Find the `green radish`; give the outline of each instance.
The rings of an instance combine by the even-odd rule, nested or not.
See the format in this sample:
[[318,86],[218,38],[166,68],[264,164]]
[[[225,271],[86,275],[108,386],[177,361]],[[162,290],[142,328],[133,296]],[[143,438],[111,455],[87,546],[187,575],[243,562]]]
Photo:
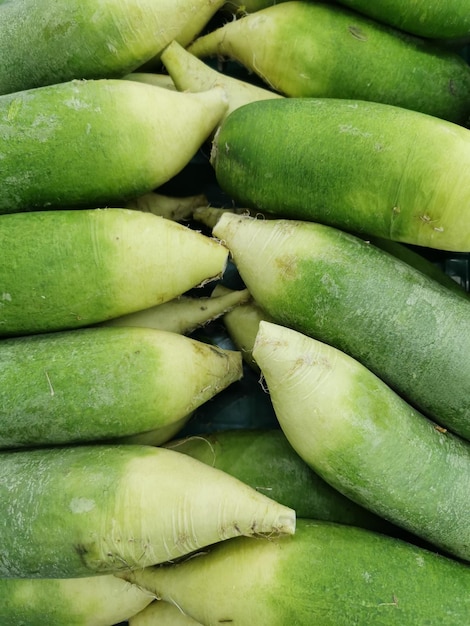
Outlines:
[[27,334],[86,326],[166,302],[201,284],[221,275],[227,262],[228,251],[215,240],[174,221],[139,211],[120,209],[86,209],[26,212],[0,215],[0,336]]
[[223,87],[216,87],[203,93],[184,93],[135,81],[111,79],[72,81],[0,96],[0,155],[2,166],[0,173],[1,196],[0,213],[37,209],[106,206],[147,193],[167,182],[186,166],[220,121],[228,105]]
[[227,0],[221,9],[225,12],[237,15],[247,13],[252,13],[286,0]]
[[250,102],[267,99],[280,99],[282,95],[273,91],[223,73],[211,67],[189,52],[176,41],[172,41],[161,54],[161,60],[172,79],[178,90],[182,91],[197,92],[205,91],[218,85],[224,87],[228,100],[228,107],[221,121],[237,108]]
[[146,83],[151,85],[168,88],[169,89],[176,90],[176,87],[172,79],[169,75],[163,73],[149,72],[142,72],[136,71],[128,74],[122,77],[123,79]]
[[242,358],[238,351],[225,350],[174,332],[128,326],[130,327],[89,328],[4,339],[0,342],[0,385],[1,393],[0,428],[0,449],[96,441],[142,433],[179,422],[202,404],[242,377]]
[[186,196],[171,196],[157,192],[152,191],[138,197],[123,203],[125,208],[147,212],[180,222],[185,222],[192,218],[194,210],[209,203],[205,194],[198,194]]
[[59,83],[73,79],[118,77],[134,70],[157,55],[170,42],[176,38],[186,45],[190,42],[223,4],[223,0],[124,0],[118,3],[112,0],[24,0],[4,1],[0,2],[0,48],[2,59],[0,70],[0,93],[8,93],[45,85]]
[[372,514],[366,509],[357,505],[327,483],[304,462],[291,446],[281,429],[245,429],[241,428],[201,435],[185,437],[168,441],[165,447],[188,455],[211,466],[224,471],[278,502],[295,510],[297,517],[330,521],[364,527],[373,530],[395,534],[400,533],[399,529],[388,524],[384,519]]
[[0,507],[3,512],[2,547],[0,558],[0,578],[70,578],[109,573],[165,562],[190,553],[205,546],[237,536],[289,534],[295,531],[295,513],[227,474],[180,453],[159,447],[131,445],[94,445],[85,446],[66,446],[0,453]]
[[152,594],[113,575],[105,575],[66,579],[46,579],[4,578],[0,579],[0,622],[6,626],[80,626],[109,626],[130,618],[137,613],[143,611],[153,600]]
[[470,167],[470,130],[431,116],[379,103],[323,98],[286,98],[279,100],[253,102],[237,109],[225,120],[215,138],[211,159],[219,185],[239,205],[285,217],[321,222],[366,236],[373,236],[436,249],[465,252],[470,251],[470,220],[467,200],[470,193],[466,172]]
[[161,427],[155,428],[144,432],[108,440],[106,443],[116,443],[133,444],[157,446],[161,446],[171,440],[177,435],[178,435],[195,413],[191,412],[182,418],[174,422]]
[[460,55],[426,40],[416,38],[335,4],[300,0],[280,3],[230,21],[198,38],[187,49],[197,57],[222,56],[238,61],[248,70],[253,72],[275,91],[291,97],[321,97],[375,101],[427,113],[457,123],[467,123],[470,111],[470,67]]
[[380,379],[355,359],[331,346],[289,328],[268,322],[261,322],[253,353],[260,367],[269,390],[275,412],[285,436],[301,458],[329,484],[360,505],[456,557],[470,561],[470,509],[468,496],[470,468],[470,443],[446,431],[429,420],[407,403]]
[[375,246],[346,232],[320,224],[295,220],[262,220],[225,213],[220,218],[213,231],[229,248],[243,281],[256,302],[277,322],[332,345],[357,359],[418,408],[442,426],[470,439],[470,380],[468,376],[468,363],[470,352],[470,300],[452,291],[415,268]]
[[404,31],[423,37],[439,39],[470,41],[470,15],[466,3],[461,0],[448,0],[444,3],[438,0],[415,0],[411,2],[407,0],[387,0],[379,2],[371,2],[367,0],[338,0],[341,4],[379,21],[389,24]]
[[103,323],[107,326],[134,326],[152,328],[188,335],[197,328],[214,320],[249,300],[250,296],[247,290],[231,290],[218,295],[197,297],[186,295],[182,295],[168,302],[150,308],[113,319]]
[[184,613],[177,606],[170,602],[154,601],[138,613],[129,619],[129,626],[195,626],[201,624]]
[[[225,313],[223,317],[223,322],[235,346],[241,353],[244,360],[254,371],[259,372],[259,368],[252,355],[252,351],[259,325],[260,320],[272,320],[268,314],[250,297],[250,300]],[[218,283],[213,291],[214,298],[219,294],[227,293],[231,290]]]
[[171,602],[194,619],[207,626],[231,623],[241,626],[250,626],[255,623],[272,626],[344,626],[359,625],[402,626],[406,625],[453,626],[468,624],[470,568],[465,564],[397,539],[356,527],[298,518],[296,535],[271,540],[236,538],[213,546],[205,553],[178,563],[146,568],[125,574],[129,580],[149,590],[160,599]]

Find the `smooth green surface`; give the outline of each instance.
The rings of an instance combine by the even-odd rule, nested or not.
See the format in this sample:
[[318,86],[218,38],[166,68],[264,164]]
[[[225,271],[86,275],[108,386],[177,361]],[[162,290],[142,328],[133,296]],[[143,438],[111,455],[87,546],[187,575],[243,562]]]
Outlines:
[[236,60],[263,80],[266,85],[289,97],[322,97],[365,100],[390,104],[430,114],[459,123],[467,123],[470,110],[470,69],[461,56],[423,39],[416,38],[335,4],[305,1],[291,1],[274,4],[234,20],[229,20],[222,26],[197,39],[188,49],[197,56],[221,56]]
[[228,252],[210,238],[175,222],[146,213],[121,209],[62,210],[27,212],[0,216],[0,335],[26,334],[86,326],[168,301],[206,280],[214,278],[224,270]]
[[336,229],[315,223],[292,220],[257,220],[224,214],[214,229],[215,235],[226,241],[241,275],[253,297],[276,322],[292,328],[330,344],[356,358],[436,422],[466,437],[470,437],[470,391],[468,373],[468,360],[470,352],[470,302],[407,264],[358,238]]
[[35,335],[0,341],[0,386],[2,393],[0,412],[0,448],[95,441],[128,436],[172,425],[186,417],[196,408],[242,376],[242,361],[240,353],[220,349],[172,332],[134,327],[101,327]]
[[324,98],[286,98],[278,100],[254,102],[235,110],[223,124],[214,143],[212,160],[219,186],[239,204],[280,216],[323,222],[345,230],[443,250],[468,252],[470,248],[467,172],[470,166],[470,130],[434,117],[378,103]]
[[252,624],[254,614],[259,623],[274,626],[347,626],[356,625],[405,626],[464,626],[468,621],[470,570],[467,566],[395,539],[354,527],[299,519],[296,534],[283,540],[237,539],[214,546],[208,553],[179,564],[144,570],[131,574],[132,579],[155,592],[164,600],[171,600],[202,623],[212,626],[227,622],[245,626]]

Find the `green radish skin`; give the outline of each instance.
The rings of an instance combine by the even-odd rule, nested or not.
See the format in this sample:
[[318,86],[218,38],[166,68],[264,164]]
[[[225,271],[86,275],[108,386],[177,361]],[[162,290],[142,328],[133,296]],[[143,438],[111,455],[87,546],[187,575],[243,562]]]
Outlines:
[[175,439],[166,443],[165,447],[188,455],[211,466],[226,472],[278,502],[295,510],[297,517],[329,521],[363,527],[390,534],[400,534],[400,530],[347,498],[327,483],[306,464],[291,446],[281,429],[257,430],[237,429]]
[[0,335],[4,337],[84,327],[167,302],[191,289],[220,276],[227,264],[228,250],[212,238],[173,221],[148,213],[122,209],[85,209],[26,212],[0,215]]
[[378,103],[321,98],[286,98],[281,100],[254,102],[237,109],[222,125],[214,140],[211,160],[219,185],[237,204],[283,217],[320,222],[364,236],[373,236],[446,251],[469,252],[470,248],[470,221],[467,214],[469,189],[466,173],[470,167],[470,129],[413,111]]
[[413,34],[423,37],[439,39],[457,40],[461,43],[470,40],[470,17],[467,4],[461,0],[448,0],[444,3],[437,0],[415,0],[411,3],[407,0],[388,0],[372,3],[367,0],[338,0],[341,4],[379,21]]
[[154,601],[137,614],[132,617],[129,621],[129,626],[195,626],[201,623],[184,614],[177,606],[169,602]]
[[103,323],[107,326],[118,326],[122,327],[133,326],[148,328],[153,328],[170,332],[188,335],[196,329],[216,319],[249,300],[250,296],[248,290],[231,290],[218,295],[197,297],[186,295],[182,295],[168,302],[140,311],[116,318]]
[[230,21],[198,38],[186,49],[197,57],[222,56],[238,61],[248,70],[253,72],[273,90],[290,97],[321,97],[370,101],[389,104],[430,114],[459,124],[467,122],[470,110],[470,67],[460,55],[426,40],[416,38],[338,5],[300,0],[280,3]]
[[468,622],[470,569],[464,564],[396,539],[355,527],[298,518],[295,536],[270,539],[237,538],[211,547],[207,553],[180,563],[148,568],[129,573],[128,578],[165,601],[171,602],[194,619],[208,626],[231,623],[241,626],[252,626],[254,615],[257,623],[273,626],[344,626],[359,625],[401,626],[405,625],[454,626]]
[[171,179],[186,166],[217,125],[228,107],[224,89],[216,87],[205,93],[184,93],[135,81],[112,79],[76,80],[0,96],[0,157],[2,164],[0,179],[1,188],[0,214],[37,209],[108,206],[152,191]]
[[153,597],[150,593],[111,575],[66,579],[43,579],[1,578],[0,583],[0,623],[10,626],[89,626],[109,626],[128,619],[138,612],[142,611],[152,603]]
[[0,70],[0,93],[10,93],[41,86],[59,83],[74,79],[88,79],[120,77],[134,70],[157,55],[170,42],[177,37],[185,46],[195,37],[206,22],[223,4],[223,0],[125,0],[118,2],[111,0],[14,0],[0,3],[0,46],[3,61]]
[[234,110],[250,102],[268,99],[280,99],[282,95],[273,91],[236,78],[212,68],[182,47],[177,41],[172,41],[161,54],[161,60],[179,91],[199,92],[208,90],[218,85],[223,87],[226,93],[228,101],[228,107],[220,123]]
[[143,432],[118,438],[112,439],[106,443],[140,444],[141,445],[160,446],[173,439],[184,427],[193,415],[193,411],[180,419],[170,424]]
[[147,72],[134,71],[124,76],[123,75],[123,79],[146,83],[154,86],[163,87],[168,89],[177,90],[175,85],[172,79],[167,74],[147,71]]
[[268,322],[261,322],[253,353],[263,373],[277,418],[286,437],[299,456],[329,484],[357,503],[452,555],[470,561],[470,511],[468,500],[470,465],[470,443],[438,427],[408,404],[381,380],[356,360],[335,348],[289,328]]
[[216,347],[173,332],[138,327],[83,328],[81,329],[5,339],[0,342],[0,386],[2,393],[0,416],[0,449],[96,441],[137,434],[175,424],[218,393],[242,377],[242,358],[239,352]]
[[274,321],[334,346],[361,362],[412,404],[443,427],[470,439],[470,382],[467,374],[470,349],[470,301],[397,258],[357,237],[340,230],[320,224],[295,220],[262,220],[225,213],[219,220],[213,231],[229,248],[242,279],[256,302]]
[[69,446],[0,453],[0,505],[4,515],[0,561],[0,576],[4,578],[74,578],[109,573],[161,563],[183,556],[208,545],[240,535],[291,533],[295,532],[295,513],[221,471],[175,451],[153,446],[95,444],[90,446]]

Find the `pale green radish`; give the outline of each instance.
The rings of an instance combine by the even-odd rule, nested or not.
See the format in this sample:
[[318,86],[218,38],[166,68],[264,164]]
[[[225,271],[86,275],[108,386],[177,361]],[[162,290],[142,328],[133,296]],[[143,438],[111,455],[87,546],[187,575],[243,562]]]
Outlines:
[[153,595],[137,586],[129,584],[113,575],[104,575],[79,578],[50,579],[0,578],[0,622],[6,626],[81,626],[109,626],[128,619],[138,612],[143,611],[154,599]]
[[218,183],[237,205],[284,217],[322,222],[364,236],[378,237],[440,250],[466,252],[470,250],[470,220],[467,215],[470,190],[466,173],[470,165],[470,129],[431,116],[380,103],[328,98],[285,98],[250,103],[234,111],[222,124],[213,142],[212,161]]
[[293,220],[266,220],[224,213],[212,231],[227,245],[245,285],[255,300],[277,323],[290,327],[336,347],[360,361],[421,411],[441,425],[470,439],[470,380],[467,374],[470,351],[470,300],[451,290],[403,261],[358,237],[322,224]]
[[185,46],[199,33],[210,18],[223,5],[223,0],[124,0],[117,2],[110,0],[17,0],[0,2],[0,50],[3,61],[0,68],[0,93],[8,93],[45,85],[58,83],[73,79],[118,77],[132,71],[157,55],[170,42],[177,37]]
[[182,295],[168,302],[107,321],[103,325],[110,326],[135,326],[153,328],[188,335],[195,329],[216,319],[236,307],[248,301],[250,297],[248,290],[232,290],[227,292],[198,297],[196,296]]
[[[258,330],[259,324],[261,320],[273,320],[250,296],[250,300],[225,313],[223,317],[223,321],[228,333],[237,349],[240,351],[245,362],[254,370],[258,372],[259,368],[256,362],[253,358],[252,351]],[[217,284],[213,291],[213,297],[232,292],[222,284]]]
[[195,209],[208,204],[207,197],[203,194],[197,194],[186,196],[172,196],[152,191],[124,203],[126,208],[148,212],[179,222],[184,222],[191,219]]
[[407,403],[379,378],[356,360],[333,347],[289,328],[268,322],[261,322],[253,351],[254,356],[264,376],[278,421],[291,445],[306,463],[336,489],[357,503],[452,555],[470,562],[470,508],[469,503],[470,443],[452,434],[428,419]]
[[190,161],[220,121],[228,106],[225,91],[219,86],[202,93],[184,93],[135,81],[112,79],[76,80],[0,96],[0,183],[2,190],[0,201],[0,213],[35,209],[108,206],[135,198],[157,188],[180,172]]
[[95,441],[138,434],[180,422],[193,411],[242,376],[242,358],[238,351],[219,348],[177,333],[150,328],[128,327],[97,327],[3,339],[0,343],[0,387],[2,391],[0,414],[0,449]]
[[281,98],[281,94],[275,92],[267,88],[261,87],[247,81],[236,78],[211,67],[189,52],[176,41],[172,41],[161,54],[161,60],[172,79],[178,90],[182,91],[197,92],[205,91],[216,86],[222,86],[227,94],[228,102],[228,107],[221,121],[237,108],[252,101]]
[[228,251],[214,239],[174,221],[139,211],[120,209],[86,209],[25,212],[0,215],[0,335],[19,335],[86,326],[166,302],[203,283],[219,277],[226,267]]
[[161,446],[174,438],[184,427],[194,414],[193,411],[180,419],[170,424],[144,432],[109,440],[107,443],[116,443],[133,444],[157,446]]
[[129,573],[128,578],[165,601],[171,602],[204,626],[218,626],[224,623],[232,623],[238,626],[251,626],[255,623],[272,626],[349,626],[353,625],[408,626],[462,626],[467,623],[470,604],[468,589],[470,582],[470,568],[465,564],[394,538],[356,527],[298,518],[295,536],[269,539],[237,538],[214,546],[198,556],[178,563],[142,569]]
[[362,13],[372,18],[421,37],[452,40],[457,40],[461,43],[470,40],[470,17],[467,3],[462,0],[448,0],[444,3],[437,0],[415,0],[411,3],[407,0],[387,0],[379,2],[370,2],[366,0],[337,0],[342,4]]
[[414,37],[338,5],[308,0],[294,0],[282,2],[229,21],[199,37],[188,47],[188,51],[199,57],[219,56],[238,61],[246,70],[251,71],[273,90],[290,97],[319,97],[363,100],[384,103],[418,111],[461,124],[467,123],[470,109],[470,68],[462,56],[432,42]]
[[187,615],[173,603],[160,601],[154,601],[130,619],[129,620],[129,626],[196,626],[201,623]]
[[172,560],[206,546],[236,536],[289,534],[295,532],[295,513],[227,474],[180,453],[159,447],[130,445],[95,445],[85,446],[66,446],[0,453],[0,507],[3,512],[2,547],[0,558],[0,576],[16,578],[70,578],[117,572]]
[[168,88],[169,89],[176,90],[176,86],[171,78],[168,74],[153,72],[143,72],[135,71],[123,76],[123,79],[128,80],[133,80],[139,82],[143,82],[151,85]]

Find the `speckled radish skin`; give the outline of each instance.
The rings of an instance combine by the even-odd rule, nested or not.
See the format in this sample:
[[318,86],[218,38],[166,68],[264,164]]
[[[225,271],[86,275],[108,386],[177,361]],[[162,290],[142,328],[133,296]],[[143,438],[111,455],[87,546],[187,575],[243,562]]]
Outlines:
[[219,185],[237,204],[278,216],[322,222],[347,231],[443,250],[466,252],[470,250],[470,238],[468,212],[470,192],[466,173],[470,165],[470,129],[413,111],[378,103],[327,98],[285,98],[253,102],[237,109],[225,120],[215,138],[211,159]]
[[0,46],[3,61],[0,70],[0,93],[8,93],[74,79],[119,77],[135,69],[156,55],[175,38],[181,37],[186,46],[222,4],[220,0],[16,0],[0,3]]
[[350,626],[354,624],[379,624],[383,626],[401,626],[405,624],[426,624],[430,626],[454,626],[467,620],[469,605],[468,590],[470,571],[466,565],[398,540],[358,528],[298,518],[295,536],[271,539],[237,538],[213,547],[206,553],[178,564],[148,568],[130,573],[129,578],[166,601],[172,602],[205,626],[217,626],[222,623],[232,623],[241,626],[251,626],[255,615],[258,624],[308,626]]
[[0,345],[0,448],[14,448],[40,445],[91,442],[139,434],[159,428],[169,427],[187,417],[191,412],[242,376],[242,358],[239,352],[219,348],[173,332],[128,326],[108,328],[91,328],[4,339]]
[[221,86],[199,93],[184,93],[137,81],[113,79],[75,80],[0,96],[0,183],[2,190],[0,201],[0,213],[37,209],[110,206],[152,191],[176,175],[191,159],[216,126],[226,110],[228,101]]
[[357,359],[420,410],[441,425],[465,437],[470,437],[470,382],[467,374],[470,349],[470,302],[404,262],[359,238],[325,225],[295,220],[262,220],[225,213],[212,230],[229,248],[243,281],[257,303],[271,316],[271,320],[334,346]]
[[279,504],[223,472],[182,454],[159,447],[130,445],[93,445],[60,447],[0,453],[0,505],[3,512],[0,576],[24,578],[68,578],[115,572],[168,561],[214,543],[239,535],[276,534],[292,534],[295,530],[295,511]]
[[24,212],[0,216],[0,335],[8,336],[82,327],[164,303],[205,282],[219,277],[226,266],[228,251],[212,238],[173,221],[147,213],[122,209],[83,209]]
[[468,495],[470,487],[470,443],[438,427],[410,406],[381,380],[354,359],[334,348],[291,329],[267,322],[261,322],[254,349],[254,355],[264,375],[278,420],[289,442],[306,463],[335,488],[366,508],[423,538],[444,551],[463,559],[470,560],[470,511]]
[[122,621],[143,610],[152,602],[153,596],[148,592],[123,581],[112,575],[103,575],[69,579],[34,579],[4,578],[0,579],[0,620],[9,626],[24,626],[28,624],[40,626],[108,626]]
[[263,80],[272,89],[290,97],[320,97],[362,100],[389,104],[429,114],[457,123],[466,123],[469,115],[470,68],[461,56],[429,41],[411,36],[336,4],[304,1],[290,1],[276,4],[232,20],[198,38],[188,47],[188,51],[199,57],[221,56],[236,60]]

